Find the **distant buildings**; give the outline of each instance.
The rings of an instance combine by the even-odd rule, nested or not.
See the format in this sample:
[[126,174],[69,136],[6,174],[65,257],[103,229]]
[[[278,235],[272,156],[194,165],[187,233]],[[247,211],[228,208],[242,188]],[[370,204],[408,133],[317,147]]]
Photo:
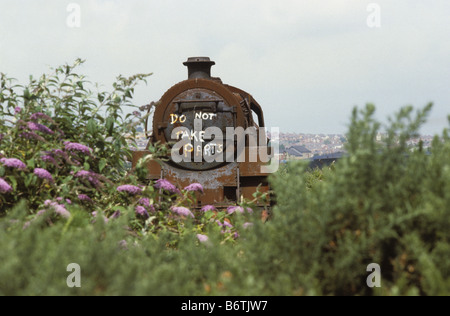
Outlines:
[[295,145],[297,146],[293,146],[286,148],[285,152],[286,154],[286,160],[290,160],[307,159],[313,157],[313,153],[308,149],[304,146],[300,145]]
[[[347,141],[345,136],[341,134],[307,134],[285,133],[279,133],[280,157],[281,160],[290,160],[309,159],[319,157],[317,156],[332,157],[334,156],[331,154],[345,152],[344,144]],[[420,143],[426,149],[431,146],[433,138],[432,136],[421,136],[419,137],[409,139],[407,144],[413,148],[417,148]],[[138,132],[136,136],[137,145],[139,150],[143,150],[147,147],[148,139],[143,132]],[[388,135],[379,133],[376,137],[376,142],[382,142]]]

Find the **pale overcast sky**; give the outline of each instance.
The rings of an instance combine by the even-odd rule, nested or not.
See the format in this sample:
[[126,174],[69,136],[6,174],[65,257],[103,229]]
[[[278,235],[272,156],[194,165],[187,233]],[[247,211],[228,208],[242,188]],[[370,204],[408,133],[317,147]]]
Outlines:
[[[80,57],[87,60],[80,70],[92,81],[102,83],[107,90],[117,75],[153,72],[147,86],[143,85],[136,91],[135,104],[140,105],[155,101],[172,85],[187,78],[187,69],[181,63],[191,56],[208,56],[217,63],[212,69],[213,76],[221,77],[224,82],[241,88],[252,94],[265,110],[266,125],[286,131],[309,133],[345,133],[352,108],[372,101],[377,107],[378,117],[383,120],[404,105],[411,104],[419,108],[431,101],[436,104],[423,133],[434,134],[448,126],[446,118],[450,111],[450,0],[384,0],[380,1],[348,0],[120,0],[113,1],[99,0],[70,1],[60,0],[0,0],[0,71],[24,81],[32,74],[37,76],[60,64],[71,62]],[[80,27],[69,27],[67,19],[71,13],[66,10],[71,2],[81,7]],[[368,27],[367,20],[375,23],[371,2],[380,8],[380,27]]]

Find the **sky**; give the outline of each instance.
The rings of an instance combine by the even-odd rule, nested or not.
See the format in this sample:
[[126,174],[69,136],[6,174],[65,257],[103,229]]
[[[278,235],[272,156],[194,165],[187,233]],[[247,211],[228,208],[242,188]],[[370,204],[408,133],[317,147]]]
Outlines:
[[[134,101],[137,106],[158,100],[173,85],[187,78],[187,69],[182,63],[190,56],[207,56],[217,63],[212,69],[212,75],[251,94],[263,108],[267,127],[279,127],[281,132],[314,133],[346,133],[353,107],[363,108],[366,103],[376,104],[377,118],[384,122],[404,105],[412,105],[416,108],[422,108],[429,102],[435,103],[432,112],[421,132],[425,134],[435,134],[450,126],[446,118],[450,113],[450,1],[446,0],[313,0],[87,0],[0,0],[0,71],[25,83],[30,75],[38,76],[61,64],[71,63],[78,57],[86,60],[79,71],[87,76],[90,81],[100,83],[104,90],[111,90],[111,85],[118,75],[130,76],[137,73],[152,73],[147,85],[143,84],[136,89]],[[81,11],[74,10],[71,4],[75,4]]]

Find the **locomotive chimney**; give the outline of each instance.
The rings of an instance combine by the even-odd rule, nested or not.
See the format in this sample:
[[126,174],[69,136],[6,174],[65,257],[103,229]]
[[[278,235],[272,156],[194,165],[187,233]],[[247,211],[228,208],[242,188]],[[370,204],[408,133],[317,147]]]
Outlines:
[[211,67],[216,64],[213,60],[212,62],[209,57],[190,57],[187,61],[183,63],[184,65],[188,67],[188,79],[195,79],[199,78],[204,79],[211,79]]

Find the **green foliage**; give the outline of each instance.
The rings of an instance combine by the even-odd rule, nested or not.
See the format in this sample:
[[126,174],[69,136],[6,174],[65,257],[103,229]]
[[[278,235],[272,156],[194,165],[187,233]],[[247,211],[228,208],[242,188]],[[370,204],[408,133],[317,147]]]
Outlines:
[[[337,163],[333,171],[325,170],[322,182],[320,172],[305,173],[305,164],[293,165],[287,176],[275,177],[273,183],[277,194],[276,219],[272,222],[274,233],[266,235],[260,243],[273,243],[275,237],[277,246],[263,264],[270,265],[276,260],[290,264],[279,264],[279,270],[288,272],[296,288],[309,289],[321,294],[354,295],[383,294],[411,294],[444,295],[450,293],[450,276],[448,267],[449,245],[450,195],[450,144],[447,131],[441,138],[436,137],[430,155],[421,148],[410,152],[406,143],[410,137],[414,137],[430,109],[430,104],[411,118],[412,108],[408,107],[401,110],[386,128],[389,136],[380,143],[376,142],[376,136],[382,125],[373,118],[375,108],[369,104],[363,111],[353,111],[352,121],[347,137],[347,156]],[[366,286],[366,266],[372,262],[380,264],[382,271],[382,288],[375,291]],[[278,235],[274,231],[284,231]]]

